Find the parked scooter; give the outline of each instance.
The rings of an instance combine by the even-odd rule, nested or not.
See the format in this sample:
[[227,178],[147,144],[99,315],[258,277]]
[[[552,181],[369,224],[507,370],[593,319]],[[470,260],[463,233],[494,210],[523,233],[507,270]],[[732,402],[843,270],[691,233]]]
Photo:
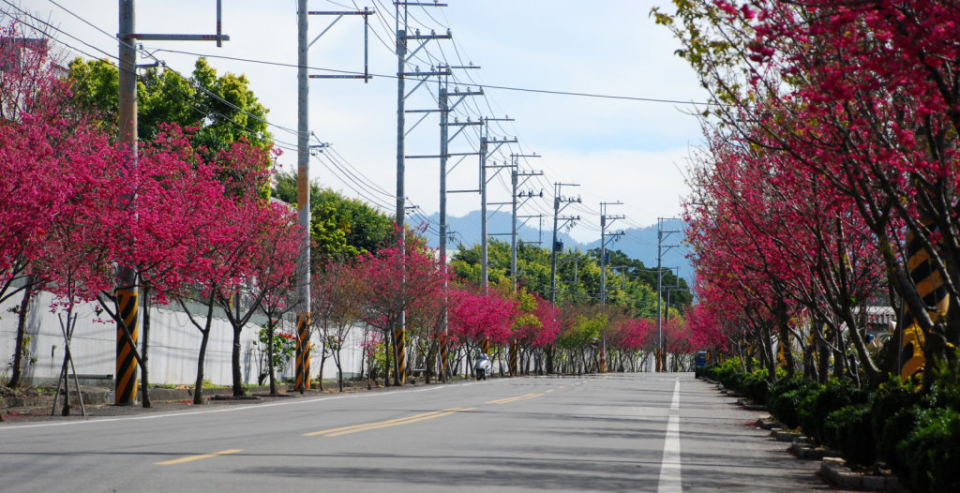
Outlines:
[[476,380],[486,380],[486,377],[490,370],[492,366],[491,362],[487,354],[482,353],[478,358],[475,365],[475,372]]

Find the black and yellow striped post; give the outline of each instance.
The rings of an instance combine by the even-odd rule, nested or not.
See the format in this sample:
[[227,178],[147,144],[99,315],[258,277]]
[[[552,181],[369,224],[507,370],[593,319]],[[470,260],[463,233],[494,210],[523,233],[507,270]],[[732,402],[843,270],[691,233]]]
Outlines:
[[297,313],[297,331],[295,388],[302,394],[309,388],[310,384],[310,313]]
[[778,340],[778,346],[777,363],[778,361],[777,368],[786,368],[786,355],[785,351],[787,350],[787,345],[783,340]]
[[405,334],[406,332],[404,328],[395,328],[395,338],[396,342],[395,353],[397,373],[397,379],[401,385],[405,384],[406,368],[407,364],[406,360],[405,341]]
[[450,374],[448,359],[449,355],[448,338],[446,332],[440,334],[439,339],[439,358],[438,371],[442,380],[445,381],[449,378]]
[[658,373],[663,371],[663,367],[662,354],[661,348],[657,347],[655,352],[656,360],[656,372],[659,372]]
[[605,344],[601,344],[600,350],[599,373],[606,373],[607,362],[606,357],[606,348]]
[[511,341],[509,348],[509,367],[511,376],[517,376],[518,374],[519,344],[515,341]]
[[132,340],[128,340],[124,332],[124,327],[118,325],[116,352],[116,381],[115,404],[119,406],[132,405],[136,401],[138,386],[138,363],[135,348],[139,338],[139,304],[138,289],[117,289],[116,294],[118,313],[120,318],[130,334]]
[[483,339],[481,342],[481,351],[483,354],[487,354],[489,357],[490,351],[490,341],[487,339]]
[[[925,306],[933,309],[927,313],[935,323],[946,314],[949,307],[949,298],[941,273],[935,266],[923,244],[910,232],[907,243],[908,271]],[[901,381],[906,382],[914,377],[921,377],[925,363],[925,356],[923,351],[924,339],[923,332],[915,317],[909,310],[904,318],[899,360]],[[932,222],[924,221],[924,225],[933,232],[938,231]]]

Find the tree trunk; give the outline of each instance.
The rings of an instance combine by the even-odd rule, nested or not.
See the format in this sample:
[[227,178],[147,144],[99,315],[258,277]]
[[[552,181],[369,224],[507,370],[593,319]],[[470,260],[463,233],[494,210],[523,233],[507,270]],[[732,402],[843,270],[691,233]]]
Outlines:
[[835,332],[836,339],[834,355],[834,370],[833,375],[838,378],[842,378],[846,372],[845,353],[844,355],[843,349],[845,345],[842,334],[838,332]]
[[208,329],[201,331],[201,344],[198,359],[197,375],[195,387],[193,403],[196,405],[204,404],[202,393],[203,387],[205,354],[207,349],[210,331],[209,322],[208,323]]
[[328,358],[327,353],[326,345],[323,345],[321,349],[321,354],[320,369],[318,373],[318,385],[321,392],[323,391],[323,376],[325,364],[326,359]]
[[31,278],[28,277],[23,297],[19,306],[18,314],[18,321],[14,354],[13,365],[11,377],[7,384],[8,387],[13,388],[19,387],[22,376],[24,349],[27,317],[29,309],[30,301],[33,295]]
[[270,393],[271,396],[277,396],[278,392],[275,373],[274,362],[275,347],[274,340],[274,325],[272,317],[268,316],[267,330],[268,332],[268,369]]
[[241,349],[241,342],[240,340],[241,328],[234,326],[233,329],[233,341],[231,358],[232,368],[232,378],[233,382],[232,387],[232,392],[234,397],[240,397],[244,395],[244,391],[242,383],[241,362],[240,363]]
[[338,345],[338,349],[334,351],[333,357],[338,373],[338,390],[341,394],[344,389],[344,380],[342,368],[342,364],[340,356],[340,345]]

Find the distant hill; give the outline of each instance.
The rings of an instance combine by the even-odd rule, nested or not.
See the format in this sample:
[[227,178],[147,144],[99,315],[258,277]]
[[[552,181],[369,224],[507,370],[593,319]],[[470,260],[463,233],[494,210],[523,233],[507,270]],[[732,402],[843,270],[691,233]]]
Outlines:
[[[621,251],[630,257],[642,261],[647,267],[655,267],[657,262],[657,224],[642,228],[624,229],[624,235],[618,242],[608,243],[608,249]],[[688,246],[682,243],[684,223],[678,220],[664,222],[664,231],[677,230],[682,232],[666,234],[664,240],[663,267],[680,267],[680,276],[692,284],[694,271],[685,256],[691,251]],[[455,234],[456,240],[448,242],[448,248],[454,250],[460,242],[468,246],[480,243],[481,221],[480,211],[473,211],[462,217],[448,216],[448,230]],[[552,216],[542,218],[542,231],[540,221],[536,218],[529,219],[525,226],[518,222],[518,238],[527,243],[539,243],[544,248],[548,248],[552,235]],[[511,227],[511,214],[504,212],[492,212],[487,227],[490,235],[494,238],[509,243]],[[568,235],[561,233],[557,236],[564,244],[565,249],[573,248],[585,251],[599,247],[600,240],[585,244],[581,244]],[[434,225],[425,233],[430,246],[437,248],[439,243],[435,224],[439,222],[439,214],[433,214],[429,218]],[[607,230],[611,233],[621,229],[614,225]],[[680,245],[668,249],[667,245]]]

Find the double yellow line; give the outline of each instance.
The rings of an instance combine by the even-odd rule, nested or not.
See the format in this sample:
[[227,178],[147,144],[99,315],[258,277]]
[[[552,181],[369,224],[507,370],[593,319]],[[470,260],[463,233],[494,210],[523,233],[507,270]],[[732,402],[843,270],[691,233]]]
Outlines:
[[510,403],[541,396],[545,395],[542,393],[532,393],[519,396],[508,398],[490,401],[487,402],[487,404],[503,404]]
[[402,418],[337,428],[308,433],[303,436],[323,436],[332,437],[383,428],[402,425],[447,416],[459,412],[468,411],[475,408],[451,408],[442,410],[419,414]]

